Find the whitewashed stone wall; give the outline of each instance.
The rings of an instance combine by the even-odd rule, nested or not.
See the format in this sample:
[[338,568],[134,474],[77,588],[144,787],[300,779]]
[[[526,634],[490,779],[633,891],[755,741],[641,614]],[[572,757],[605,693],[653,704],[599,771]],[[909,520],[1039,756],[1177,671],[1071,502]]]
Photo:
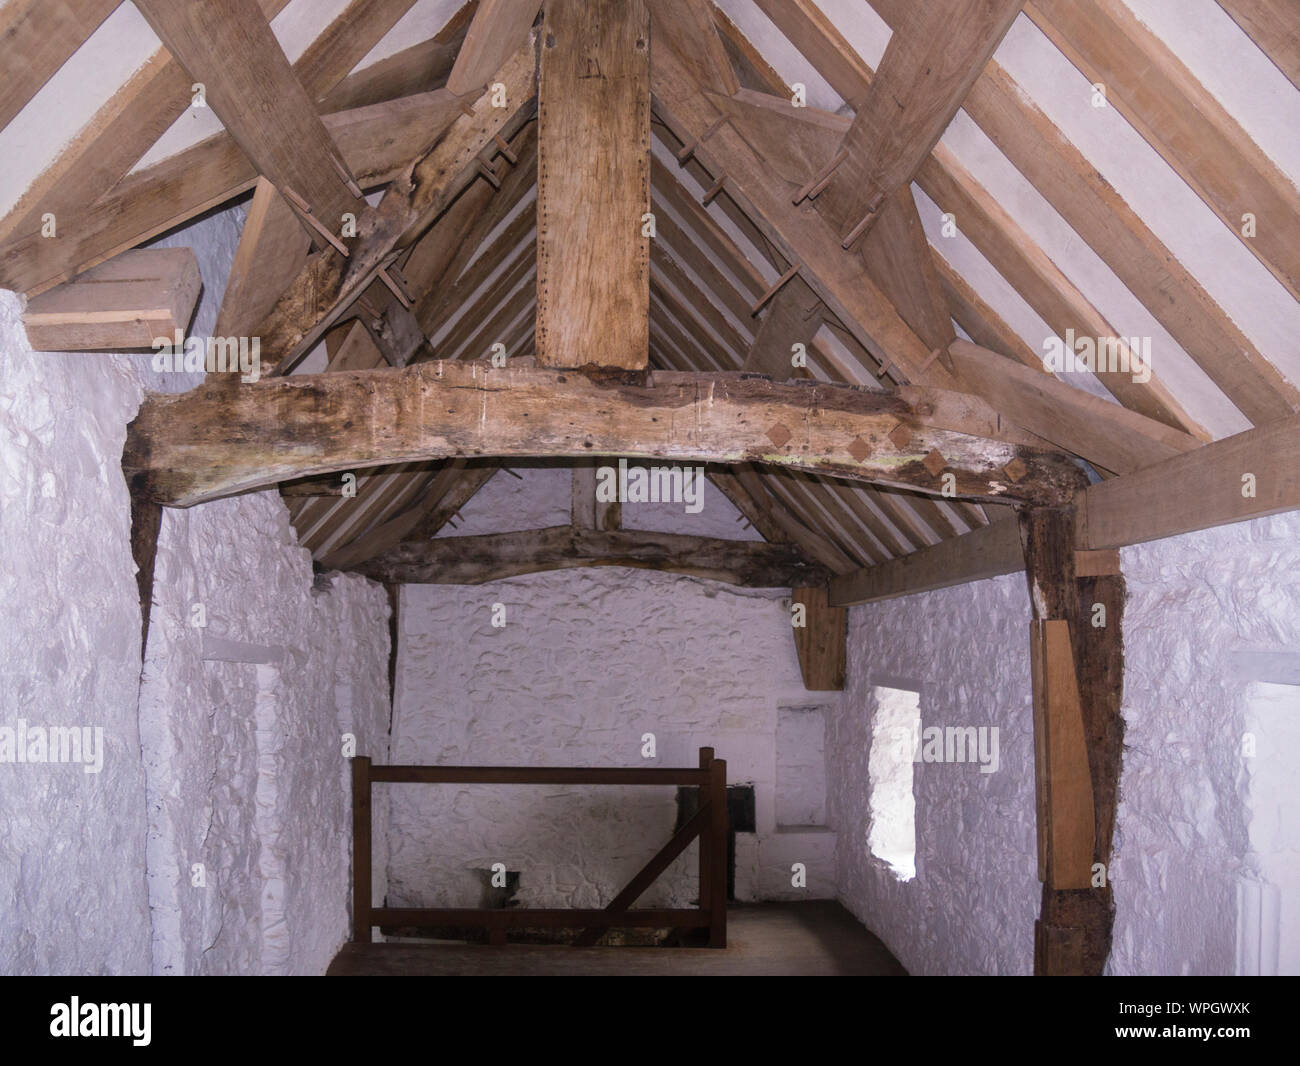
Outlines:
[[0,974],[149,972],[150,936],[144,868],[146,822],[136,705],[140,660],[140,617],[129,539],[129,497],[118,465],[127,421],[134,415],[139,393],[127,361],[93,355],[32,353],[26,344],[19,296],[0,291],[0,706],[0,726],[16,728],[20,718],[33,726],[70,725],[102,728],[105,751],[102,772],[89,775],[76,765],[0,763]]
[[[190,512],[167,512],[156,565],[157,586],[140,712],[150,822],[149,874],[154,970],[160,973],[321,973],[350,929],[350,766],[343,753],[342,734],[354,734],[357,752],[384,761],[387,755],[387,597],[379,586],[354,575],[335,575],[326,588],[313,592],[310,556],[296,544],[283,503],[272,493],[222,500]],[[232,654],[270,663],[205,661],[205,639],[237,642]],[[207,627],[192,626],[194,604],[204,605]],[[195,863],[203,864],[205,887],[192,883]]]
[[[1030,609],[1024,576],[1009,576],[854,608],[850,612],[846,688],[827,735],[830,817],[837,830],[837,882],[840,901],[884,941],[912,974],[1023,974],[1032,971],[1032,931],[1038,908],[1029,633]],[[1001,765],[996,773],[981,773],[979,763],[914,763],[917,877],[903,882],[868,848],[871,782],[868,775],[876,685],[918,691],[923,725],[998,727]]]
[[[1132,547],[1121,553],[1129,597],[1125,620],[1125,747],[1113,873],[1117,915],[1110,969],[1117,974],[1232,974],[1236,950],[1236,883],[1261,879],[1260,856],[1252,849],[1251,826],[1257,814],[1277,813],[1295,790],[1294,766],[1300,765],[1300,749],[1283,754],[1293,776],[1268,776],[1251,789],[1252,759],[1243,756],[1243,734],[1257,727],[1250,717],[1250,679],[1234,664],[1242,651],[1300,654],[1300,514],[1292,513]],[[1300,828],[1292,823],[1276,826],[1279,846],[1294,849]],[[1300,901],[1293,887],[1280,899],[1284,914],[1300,918]],[[1272,741],[1287,744],[1285,733]]]
[[[149,658],[141,686],[140,614],[129,541],[129,499],[119,466],[125,431],[145,388],[179,391],[195,384],[195,376],[154,374],[147,355],[32,353],[20,324],[21,298],[0,292],[0,700],[0,726],[72,724],[103,728],[105,757],[98,775],[70,765],[0,765],[0,973],[319,972],[349,932],[349,767],[340,752],[340,733],[355,732],[359,751],[387,757],[387,602],[381,589],[356,577],[337,578],[330,590],[314,596],[310,559],[294,542],[283,504],[269,493],[166,513],[159,548]],[[243,213],[235,207],[163,240],[195,247],[206,289],[191,331],[200,336],[212,327]],[[206,602],[210,634],[282,650],[282,666],[204,662],[201,630],[188,627],[193,602]],[[206,864],[207,888],[191,887],[191,863]]]
[[[700,746],[713,746],[728,763],[728,781],[755,785],[758,833],[737,835],[737,896],[741,899],[832,896],[832,835],[776,833],[774,786],[777,707],[800,702],[825,702],[803,689],[790,630],[788,600],[693,579],[645,571],[610,568],[539,574],[476,587],[405,586],[401,602],[393,761],[410,763],[627,766],[695,766]],[[602,907],[672,834],[675,816],[674,789],[506,786],[410,786],[393,786],[390,900],[396,906],[480,906],[487,871],[497,861],[522,874],[517,898],[526,906]],[[694,844],[642,899],[643,904],[688,905],[696,896]],[[790,868],[796,860],[808,865],[808,889],[792,890]],[[655,733],[657,758],[641,758],[643,734]],[[493,629],[490,616],[495,603],[505,605],[506,626]]]

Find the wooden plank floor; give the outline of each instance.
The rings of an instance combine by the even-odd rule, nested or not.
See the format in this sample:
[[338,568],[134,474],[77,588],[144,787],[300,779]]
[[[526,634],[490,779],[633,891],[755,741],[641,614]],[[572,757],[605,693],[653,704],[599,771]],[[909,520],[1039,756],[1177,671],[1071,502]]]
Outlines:
[[609,947],[578,948],[548,945],[514,945],[499,947],[446,942],[428,943],[346,944],[326,971],[333,976],[625,975],[702,976],[717,975],[902,976],[906,973],[884,945],[836,901],[813,901],[805,903],[776,903],[734,907],[728,911],[728,949]]

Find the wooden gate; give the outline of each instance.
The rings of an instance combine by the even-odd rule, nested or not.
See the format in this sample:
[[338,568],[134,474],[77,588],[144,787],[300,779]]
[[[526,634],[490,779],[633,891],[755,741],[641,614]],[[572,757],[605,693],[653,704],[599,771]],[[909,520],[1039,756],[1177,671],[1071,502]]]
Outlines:
[[[486,929],[490,944],[506,944],[508,927],[581,927],[575,946],[592,946],[608,928],[706,928],[709,947],[726,947],[726,854],[727,820],[725,760],[715,758],[711,747],[700,748],[698,768],[460,767],[404,765],[372,765],[369,757],[357,756],[352,761],[353,821],[353,942],[370,943],[373,925],[443,926],[452,925]],[[372,907],[371,890],[371,789],[375,782],[398,783],[646,785],[696,786],[699,791],[698,810],[604,909],[444,909]],[[694,909],[631,909],[633,904],[698,835],[699,839],[699,907]]]

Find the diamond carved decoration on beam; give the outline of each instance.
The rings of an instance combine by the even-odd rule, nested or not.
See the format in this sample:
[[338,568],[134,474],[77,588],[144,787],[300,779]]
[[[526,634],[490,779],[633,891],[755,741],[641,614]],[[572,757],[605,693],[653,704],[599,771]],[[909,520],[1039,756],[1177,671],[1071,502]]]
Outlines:
[[922,461],[922,464],[933,476],[938,477],[948,464],[941,452],[937,449],[932,449],[925,457]]
[[767,435],[777,448],[783,448],[793,437],[791,431],[782,423],[778,422],[767,431]]

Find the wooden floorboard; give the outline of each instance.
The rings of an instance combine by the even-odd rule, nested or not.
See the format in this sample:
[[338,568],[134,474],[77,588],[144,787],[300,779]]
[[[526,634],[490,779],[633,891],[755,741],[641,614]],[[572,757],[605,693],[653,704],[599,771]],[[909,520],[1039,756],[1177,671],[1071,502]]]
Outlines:
[[455,942],[346,944],[326,972],[332,976],[430,976],[561,975],[642,976],[906,976],[905,971],[880,940],[872,934],[836,901],[812,901],[804,903],[775,903],[731,907],[728,911],[728,948],[720,950],[704,948],[596,947],[520,944],[498,947]]

